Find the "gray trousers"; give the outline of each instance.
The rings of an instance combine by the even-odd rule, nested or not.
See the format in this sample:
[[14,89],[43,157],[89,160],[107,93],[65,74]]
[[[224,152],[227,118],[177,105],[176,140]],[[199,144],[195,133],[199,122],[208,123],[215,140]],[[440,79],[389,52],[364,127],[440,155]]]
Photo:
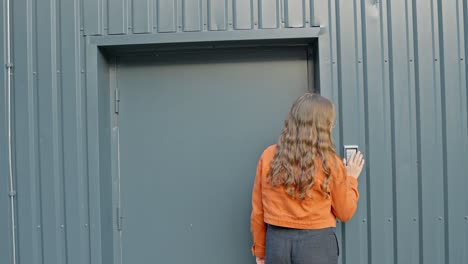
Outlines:
[[335,228],[331,228],[308,230],[293,229],[269,225],[268,224],[266,236],[266,251],[265,264],[337,264],[339,252],[338,243],[335,233]]

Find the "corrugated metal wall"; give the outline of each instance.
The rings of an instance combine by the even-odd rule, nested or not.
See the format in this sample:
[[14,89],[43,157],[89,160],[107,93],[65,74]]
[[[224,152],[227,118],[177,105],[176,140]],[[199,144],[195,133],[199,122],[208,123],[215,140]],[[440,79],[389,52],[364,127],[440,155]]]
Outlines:
[[[335,136],[337,146],[347,143],[358,143],[367,155],[367,171],[360,179],[361,200],[359,210],[353,220],[340,228],[340,235],[343,242],[342,263],[442,263],[459,264],[468,263],[468,198],[465,189],[468,184],[468,111],[467,103],[468,3],[462,0],[356,0],[352,1],[296,0],[74,0],[67,1],[50,0],[13,0],[12,4],[14,81],[13,101],[14,171],[17,194],[17,226],[19,263],[27,264],[44,263],[100,263],[99,254],[89,241],[94,236],[92,223],[100,221],[89,214],[89,204],[85,77],[85,37],[92,35],[133,34],[202,34],[196,31],[243,30],[273,30],[277,28],[322,26],[319,40],[321,92],[335,100],[338,108],[339,128]],[[5,70],[1,74],[0,124],[0,263],[11,263],[11,253],[8,195],[7,145]],[[5,64],[5,0],[1,4],[0,63]]]
[[105,1],[101,0],[83,0],[85,25],[84,30],[86,35],[138,34],[186,32],[229,30],[273,29],[281,27],[301,27],[308,26],[313,19],[314,1],[292,0],[195,0],[136,0],[132,1],[122,0]]

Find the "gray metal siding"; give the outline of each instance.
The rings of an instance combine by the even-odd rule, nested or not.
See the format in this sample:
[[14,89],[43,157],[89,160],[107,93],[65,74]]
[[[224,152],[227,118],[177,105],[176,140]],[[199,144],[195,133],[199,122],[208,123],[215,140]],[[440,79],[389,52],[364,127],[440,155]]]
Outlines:
[[[49,1],[39,4],[33,1],[13,1],[14,32],[13,37],[15,78],[14,83],[15,169],[17,195],[18,235],[18,253],[20,263],[89,263],[88,202],[87,169],[85,151],[84,109],[83,86],[84,75],[81,71],[84,42],[80,34],[80,2],[63,2]],[[4,260],[0,258],[0,263],[11,263]]]
[[[468,164],[468,110],[467,103],[468,3],[462,0],[380,0],[343,1],[263,0],[153,0],[87,0],[57,1],[13,0],[14,120],[14,171],[17,194],[17,226],[19,263],[101,263],[102,256],[99,225],[101,215],[95,213],[101,207],[88,201],[98,199],[92,195],[106,191],[105,187],[91,184],[98,175],[87,173],[96,171],[94,157],[103,142],[92,142],[87,136],[96,132],[86,126],[88,122],[98,123],[102,118],[86,112],[86,106],[96,94],[87,94],[85,89],[86,79],[95,78],[97,69],[86,69],[85,52],[85,36],[125,34],[196,34],[200,31],[261,30],[296,27],[322,26],[319,44],[321,92],[336,103],[339,123],[335,133],[336,146],[357,142],[367,155],[367,168],[360,180],[361,197],[357,214],[350,222],[339,226],[342,249],[341,261],[348,263],[468,263],[468,197],[466,193]],[[11,263],[11,255],[8,185],[7,136],[5,73],[5,0],[1,6],[0,62],[3,70],[0,76],[0,194],[0,263]]]
[[[419,209],[421,219],[426,219],[420,227],[420,231],[424,236],[425,241],[420,246],[422,253],[421,257],[424,259],[434,259],[435,262],[441,263],[445,263],[445,246],[444,226],[438,216],[444,216],[444,177],[440,177],[444,174],[443,167],[442,120],[440,78],[440,65],[434,63],[439,51],[438,44],[433,40],[437,39],[438,32],[437,23],[437,16],[433,15],[431,5],[425,5],[420,8],[419,16],[417,17],[416,38],[418,43],[425,43],[425,45],[421,45],[418,51],[421,55],[414,57],[417,62],[418,73],[416,81],[418,98],[417,103],[420,110],[417,117],[418,121],[418,133],[420,133],[419,158],[421,164],[430,164],[430,166],[420,166],[418,172],[420,179],[419,197],[421,201],[425,201]],[[423,26],[425,24],[434,25],[431,31],[426,30]],[[424,78],[424,76],[433,76],[433,78]]]
[[292,0],[208,0],[117,0],[113,1],[95,0],[83,0],[85,19],[85,34],[90,35],[125,34],[130,33],[136,34],[143,33],[181,32],[204,31],[231,30],[268,29],[284,27],[292,28],[310,26],[313,8],[316,1]]
[[[37,41],[32,26],[32,20],[35,14],[31,8],[26,8],[27,3],[17,2],[13,7],[14,28],[13,43],[13,59],[15,75],[14,86],[14,100],[15,131],[23,131],[23,134],[15,133],[14,147],[16,155],[16,159],[20,158],[15,167],[16,189],[18,193],[17,202],[18,247],[19,261],[29,261],[33,262],[43,258],[42,249],[42,226],[41,213],[40,184],[39,159],[37,107],[38,94],[37,85],[38,78],[37,73],[37,65],[33,63],[33,56],[37,55],[36,48]],[[28,17],[29,19],[20,19],[20,17]]]

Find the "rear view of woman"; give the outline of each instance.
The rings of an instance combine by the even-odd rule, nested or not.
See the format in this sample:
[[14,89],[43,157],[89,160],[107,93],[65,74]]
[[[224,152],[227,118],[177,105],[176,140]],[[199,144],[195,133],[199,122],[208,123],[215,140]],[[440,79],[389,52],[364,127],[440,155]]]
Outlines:
[[285,123],[277,144],[269,147],[263,152],[258,163],[252,198],[251,230],[254,242],[252,252],[256,258],[257,263],[276,264],[332,264],[337,263],[339,251],[335,233],[336,217],[344,222],[349,220],[356,211],[359,194],[357,188],[357,180],[365,162],[360,151],[347,161],[342,161],[335,152],[331,135],[335,117],[334,107],[329,100],[319,95],[309,93],[298,98],[292,107]]

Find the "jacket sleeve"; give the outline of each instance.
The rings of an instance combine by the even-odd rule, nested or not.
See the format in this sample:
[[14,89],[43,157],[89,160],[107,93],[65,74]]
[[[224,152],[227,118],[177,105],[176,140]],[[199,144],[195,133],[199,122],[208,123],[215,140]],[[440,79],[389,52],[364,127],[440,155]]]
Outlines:
[[262,158],[260,158],[257,167],[255,180],[253,188],[252,197],[252,202],[251,225],[251,231],[253,239],[252,254],[258,257],[265,257],[265,247],[266,225],[264,222],[264,215],[262,199]]
[[357,204],[359,197],[358,187],[358,183],[357,179],[351,176],[347,176],[346,169],[342,161],[337,157],[337,164],[334,175],[332,175],[331,193],[332,203],[332,213],[339,219],[343,222],[350,220],[354,214],[357,208]]

